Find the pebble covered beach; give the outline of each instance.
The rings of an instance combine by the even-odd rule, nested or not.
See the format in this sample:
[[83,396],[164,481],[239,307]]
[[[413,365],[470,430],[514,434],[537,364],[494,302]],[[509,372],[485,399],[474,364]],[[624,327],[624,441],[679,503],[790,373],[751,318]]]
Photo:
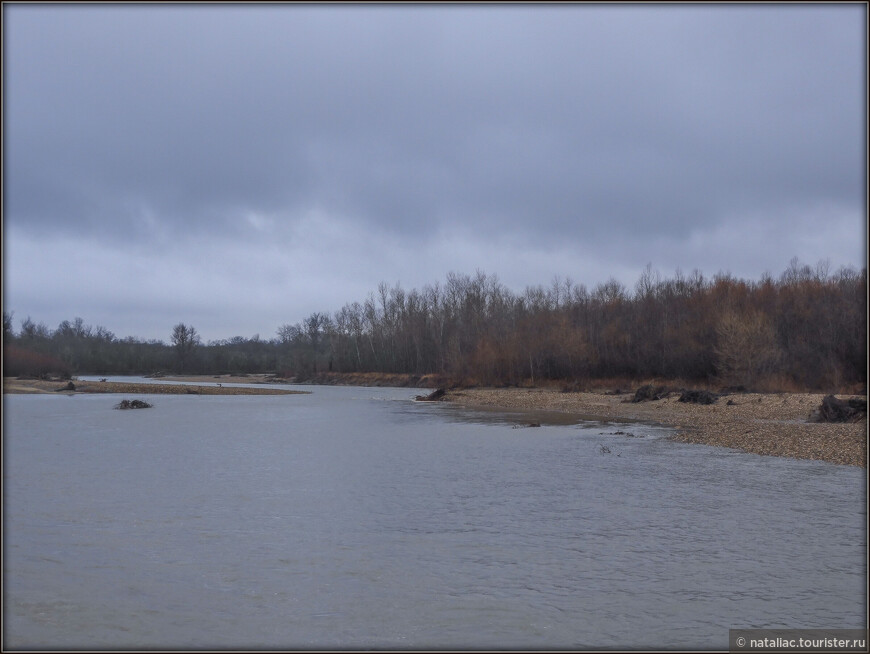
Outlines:
[[867,419],[849,423],[817,423],[809,421],[810,414],[820,406],[824,395],[807,393],[760,394],[742,393],[719,397],[715,403],[707,405],[679,402],[679,392],[659,400],[633,403],[629,394],[616,395],[588,392],[561,392],[557,390],[534,388],[529,389],[515,388],[501,389],[475,388],[449,391],[446,399],[461,405],[512,409],[553,410],[612,420],[632,420],[652,422],[673,427],[677,430],[671,438],[677,441],[735,448],[758,454],[820,460],[838,464],[866,467]]

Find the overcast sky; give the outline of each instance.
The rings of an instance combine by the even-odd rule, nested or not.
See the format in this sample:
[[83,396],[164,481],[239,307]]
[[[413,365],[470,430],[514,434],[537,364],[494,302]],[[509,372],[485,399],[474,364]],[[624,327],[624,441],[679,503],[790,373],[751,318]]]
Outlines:
[[205,340],[254,335],[273,339],[279,326],[365,298],[381,281],[409,289],[444,280],[448,272],[493,274],[514,291],[568,277],[591,288],[613,276],[631,288],[647,264],[670,278],[677,269],[757,279],[766,271],[778,278],[792,258],[862,268],[866,263],[866,5],[622,5],[608,6],[238,5],[3,5],[4,310],[13,312],[16,331],[27,316],[52,328],[77,316],[124,336],[168,341],[175,322],[193,323]]

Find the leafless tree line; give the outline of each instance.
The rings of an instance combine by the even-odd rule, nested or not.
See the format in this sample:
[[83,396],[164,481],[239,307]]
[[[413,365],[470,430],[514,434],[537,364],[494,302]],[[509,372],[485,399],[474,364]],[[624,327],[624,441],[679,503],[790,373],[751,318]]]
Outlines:
[[778,279],[766,275],[754,282],[721,273],[709,279],[697,271],[665,279],[648,265],[632,289],[611,278],[590,290],[567,279],[555,279],[549,287],[534,286],[516,294],[489,274],[449,274],[445,281],[409,291],[382,283],[365,301],[349,303],[334,313],[316,312],[298,323],[281,325],[274,340],[238,337],[202,344],[194,327],[181,323],[173,327],[170,344],[118,337],[104,328],[86,326],[80,318],[62,322],[55,331],[27,318],[16,335],[10,314],[4,313],[4,374],[39,374],[54,367],[77,373],[136,373],[172,370],[203,374],[269,372],[306,381],[323,372],[376,372],[418,375],[434,374],[461,383],[516,385],[552,380],[578,383],[607,378],[656,378],[711,382],[762,390],[778,388],[836,389],[866,383],[867,358],[866,269],[843,268],[832,274],[824,261],[812,268],[794,259]]
[[299,324],[284,325],[277,331],[282,349],[280,364],[287,374],[307,377],[323,371],[437,374],[461,382],[494,385],[512,385],[547,380],[583,381],[596,378],[674,378],[711,381],[750,388],[771,387],[839,388],[845,384],[866,383],[866,270],[841,269],[832,275],[824,262],[812,268],[795,259],[777,281],[768,275],[754,283],[721,273],[708,280],[700,272],[664,279],[648,265],[631,291],[613,278],[590,290],[567,279],[555,279],[550,287],[529,287],[519,295],[508,290],[495,276],[450,274],[444,282],[409,291],[383,284],[363,302],[349,303],[333,314],[314,313]]

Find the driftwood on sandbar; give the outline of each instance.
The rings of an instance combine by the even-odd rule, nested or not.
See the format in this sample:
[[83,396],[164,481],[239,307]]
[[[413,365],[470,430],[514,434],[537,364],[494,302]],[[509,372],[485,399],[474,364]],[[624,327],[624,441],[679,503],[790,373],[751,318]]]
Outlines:
[[824,396],[821,406],[811,414],[810,421],[815,422],[855,422],[866,417],[867,409],[867,403],[866,399],[856,398],[851,398],[847,400],[843,400],[839,399],[833,395]]
[[444,399],[446,392],[444,388],[439,388],[427,395],[417,395],[415,398],[416,401],[440,401]]
[[680,402],[701,404],[706,405],[715,403],[718,399],[718,395],[705,390],[687,390],[682,393],[679,399]]
[[626,400],[627,402],[636,403],[647,401],[654,401],[662,399],[668,396],[671,391],[665,386],[655,386],[648,384],[637,389],[634,395],[630,400]]

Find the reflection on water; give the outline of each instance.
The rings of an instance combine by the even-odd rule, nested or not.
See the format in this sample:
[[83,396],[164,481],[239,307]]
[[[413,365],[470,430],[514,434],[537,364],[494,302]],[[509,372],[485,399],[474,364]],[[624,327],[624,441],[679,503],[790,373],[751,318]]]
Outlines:
[[857,468],[752,455],[731,450],[668,442],[665,429],[652,425],[598,424],[559,414],[463,410],[449,405],[411,402],[415,389],[308,387],[311,396],[144,396],[156,406],[148,411],[114,412],[115,396],[4,396],[5,647],[134,648],[679,648],[727,648],[728,627],[863,627],[866,607],[865,472]]

